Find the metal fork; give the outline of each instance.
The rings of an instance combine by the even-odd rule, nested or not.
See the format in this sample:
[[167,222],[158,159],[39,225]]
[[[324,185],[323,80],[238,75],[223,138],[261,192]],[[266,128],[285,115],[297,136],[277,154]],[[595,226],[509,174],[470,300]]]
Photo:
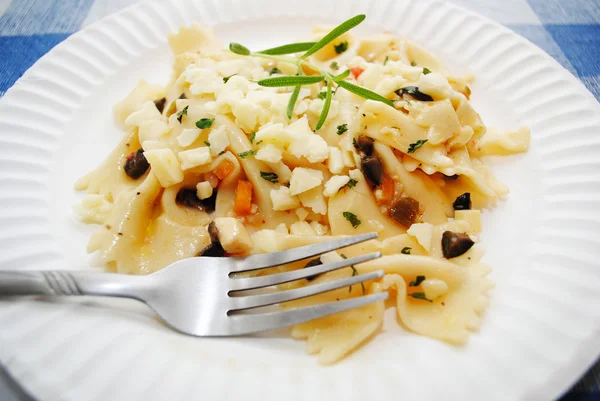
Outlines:
[[377,234],[369,233],[273,253],[256,255],[240,258],[224,258],[206,257],[185,259],[174,263],[155,273],[145,276],[133,276],[105,273],[74,271],[0,271],[0,295],[89,295],[133,298],[146,303],[171,327],[186,334],[201,336],[226,336],[241,335],[279,328],[300,323],[386,299],[387,292],[378,293],[329,303],[289,310],[261,311],[254,313],[242,313],[249,309],[282,303],[375,279],[383,276],[383,270],[284,291],[247,295],[239,291],[264,288],[313,276],[367,261],[380,257],[380,252],[371,253],[357,257],[287,272],[255,277],[237,278],[236,274],[280,265],[312,257],[341,248],[376,238]]

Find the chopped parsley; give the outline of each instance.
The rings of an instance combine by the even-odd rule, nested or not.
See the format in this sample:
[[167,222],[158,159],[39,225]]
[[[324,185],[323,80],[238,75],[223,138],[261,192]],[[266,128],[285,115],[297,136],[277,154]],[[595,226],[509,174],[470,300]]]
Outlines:
[[356,186],[358,182],[357,180],[350,178],[350,179],[346,185],[347,186],[350,188],[352,188]]
[[432,300],[427,299],[424,293],[420,292],[415,292],[407,295],[416,299],[427,300],[425,301],[432,302]]
[[[352,273],[352,277],[357,276],[358,276],[358,272],[354,265],[351,265]],[[364,282],[361,282],[362,292],[364,296],[366,293]],[[344,259],[347,259],[347,257],[343,254],[339,255]],[[349,287],[349,291],[350,293],[352,289],[352,285],[350,285]]]
[[419,275],[417,276],[416,276],[415,280],[411,281],[409,284],[410,287],[415,287],[420,285],[426,279],[425,276]]
[[408,149],[407,153],[413,153],[424,145],[428,140],[426,139],[424,140],[417,140],[417,142],[410,144]]
[[239,153],[238,152],[238,156],[243,159],[249,156],[251,156],[256,155],[257,151],[255,150],[250,150],[245,152]]
[[413,66],[417,66],[417,63],[415,61],[411,61],[410,65]]
[[361,222],[356,215],[350,212],[343,212],[343,216],[352,226],[354,228],[358,227],[361,223]]
[[208,147],[210,147],[210,142],[208,141],[204,141],[204,144]]
[[281,72],[278,68],[274,67],[269,70],[269,75],[277,74],[281,74]]
[[404,247],[401,251],[402,254],[410,255],[411,253],[412,248],[410,247]]
[[181,111],[177,113],[177,119],[180,124],[182,121],[183,116],[187,115],[187,110],[188,112],[189,105],[186,105]]
[[337,54],[340,54],[345,52],[348,48],[348,44],[347,40],[336,45],[334,45],[334,49]]
[[427,69],[429,68],[424,67],[423,70],[423,74],[426,75],[432,72],[430,71],[432,70]]
[[232,74],[232,75],[225,77],[223,77],[223,83],[227,83],[230,78],[238,74]]
[[263,179],[268,181],[272,183],[277,183],[278,181],[278,176],[276,173],[260,171],[260,175]]
[[215,119],[213,118],[203,118],[199,120],[196,123],[197,128],[203,129],[211,127]]
[[324,100],[326,99],[327,93],[326,91],[322,91],[318,93],[318,98]]
[[337,71],[339,68],[338,62],[334,61],[330,64],[330,68],[335,71]]
[[338,135],[342,135],[344,133],[348,131],[348,125],[346,123],[337,126],[337,133]]
[[250,134],[249,139],[251,144],[255,143],[254,142],[255,136],[256,136],[256,132],[254,132]]
[[386,65],[389,60],[389,56],[386,56],[384,61],[383,65]]

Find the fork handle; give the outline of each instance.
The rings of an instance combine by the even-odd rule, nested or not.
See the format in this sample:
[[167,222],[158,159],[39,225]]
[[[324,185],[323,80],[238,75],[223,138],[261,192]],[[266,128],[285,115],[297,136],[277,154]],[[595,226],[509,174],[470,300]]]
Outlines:
[[122,297],[143,299],[145,294],[152,290],[152,282],[148,276],[131,276],[119,274],[92,272],[66,271],[0,271],[0,295],[39,295],[62,296],[92,295]]

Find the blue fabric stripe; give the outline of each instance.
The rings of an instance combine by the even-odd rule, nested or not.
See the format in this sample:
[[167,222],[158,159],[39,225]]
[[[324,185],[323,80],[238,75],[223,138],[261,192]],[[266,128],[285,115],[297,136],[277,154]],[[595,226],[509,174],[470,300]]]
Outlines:
[[17,36],[0,37],[0,93],[4,92],[18,80],[27,69],[36,61],[53,47],[60,42],[67,38],[71,34],[45,34],[47,35]]
[[560,401],[600,401],[600,392],[577,392],[573,391],[560,398]]
[[579,76],[595,76],[600,75],[600,25],[545,25],[546,30],[551,34],[554,40],[560,47],[573,65]]
[[596,0],[528,0],[530,6],[538,16],[542,24],[598,24],[600,21],[600,1]]
[[12,0],[12,2],[6,11],[0,18],[0,35],[5,36],[15,36],[19,35],[24,36],[40,34],[72,33],[79,29],[80,25],[86,17],[90,8],[93,4],[95,0]]

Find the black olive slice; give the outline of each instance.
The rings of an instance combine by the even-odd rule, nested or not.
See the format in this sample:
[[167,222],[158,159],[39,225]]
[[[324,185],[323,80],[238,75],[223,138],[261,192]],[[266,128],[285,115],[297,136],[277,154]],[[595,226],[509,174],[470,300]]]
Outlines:
[[442,236],[442,240],[441,241],[443,256],[447,259],[453,258],[464,254],[474,245],[474,241],[466,234],[462,233],[457,233],[449,231],[445,231]]
[[389,215],[395,220],[399,223],[408,228],[415,222],[419,214],[419,209],[420,207],[419,202],[412,198],[408,197],[402,197],[393,204],[389,211]]
[[128,156],[124,165],[124,171],[126,175],[133,179],[137,179],[144,175],[150,166],[143,153],[143,149],[140,149],[133,153]]

